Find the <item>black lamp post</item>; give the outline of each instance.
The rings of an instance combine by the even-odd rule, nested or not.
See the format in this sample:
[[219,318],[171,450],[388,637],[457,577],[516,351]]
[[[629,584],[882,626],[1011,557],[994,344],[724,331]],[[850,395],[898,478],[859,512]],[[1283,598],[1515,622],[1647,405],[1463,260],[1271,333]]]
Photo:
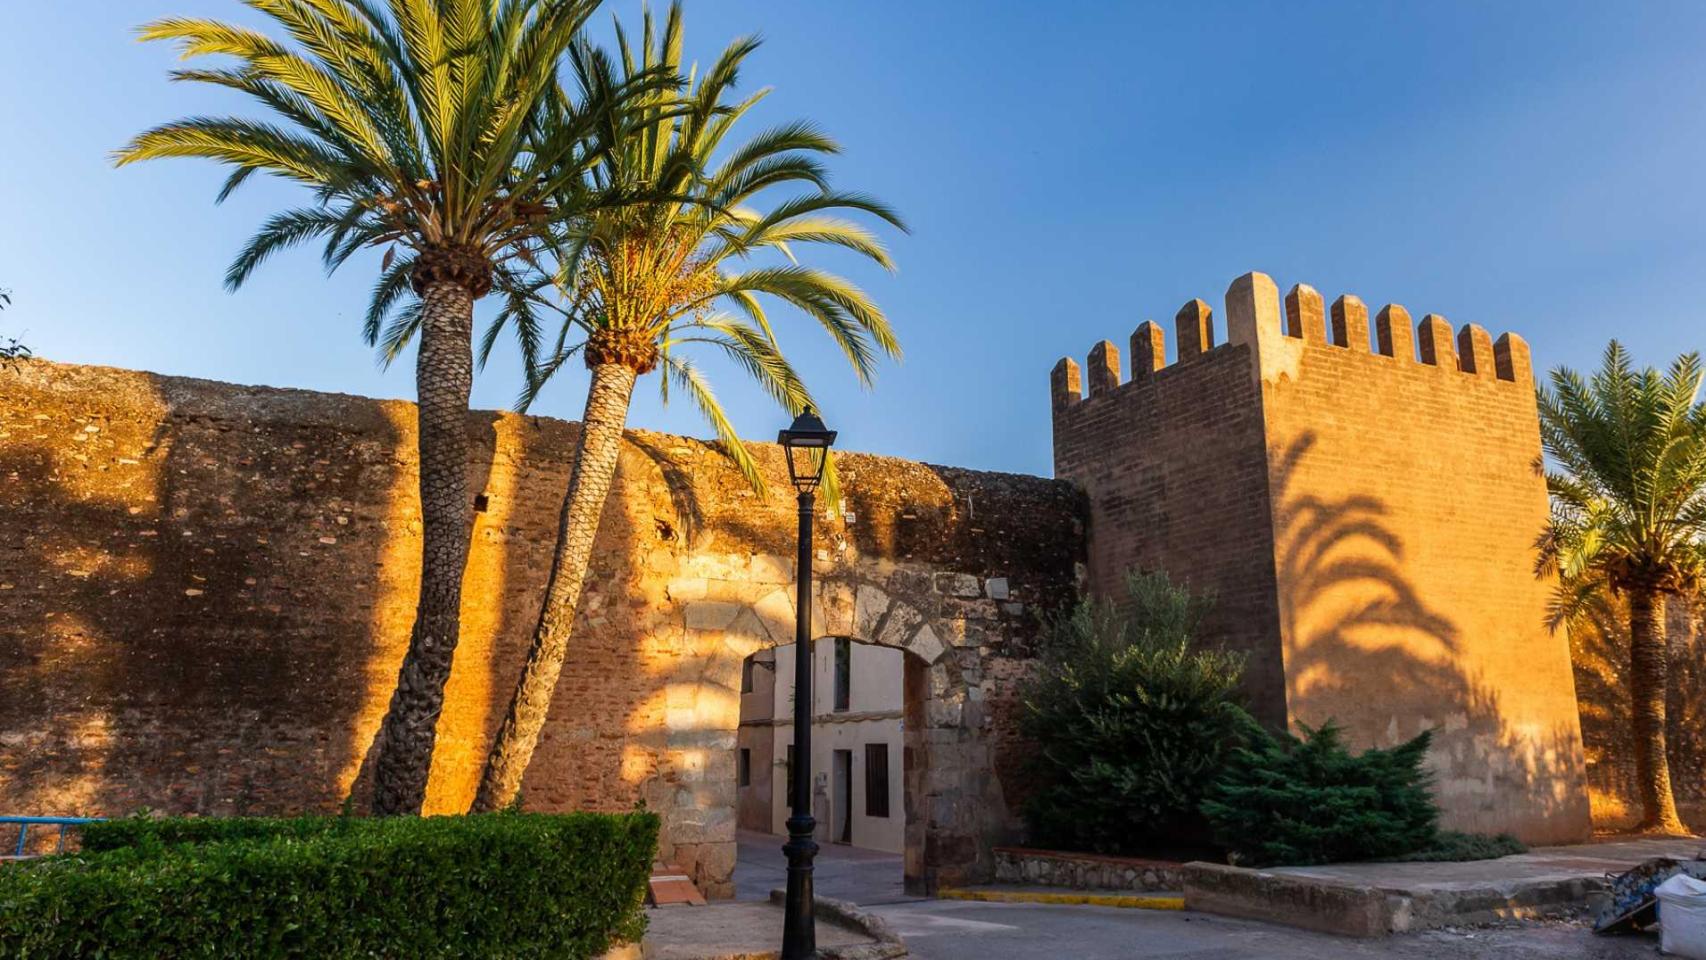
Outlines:
[[835,433],[827,428],[811,408],[806,409],[777,437],[786,454],[790,477],[798,493],[798,540],[794,710],[794,759],[791,772],[792,814],[787,823],[790,838],[782,848],[788,860],[784,931],[781,960],[809,960],[816,957],[812,867],[818,846],[813,839],[815,821],[811,813],[810,773],[811,769],[812,666],[811,605],[814,494],[821,481]]

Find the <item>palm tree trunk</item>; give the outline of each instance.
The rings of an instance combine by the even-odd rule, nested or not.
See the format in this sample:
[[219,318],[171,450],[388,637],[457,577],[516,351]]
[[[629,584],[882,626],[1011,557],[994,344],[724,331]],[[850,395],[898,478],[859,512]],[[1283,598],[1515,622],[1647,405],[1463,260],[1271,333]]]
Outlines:
[[1668,661],[1663,598],[1651,588],[1637,588],[1630,591],[1631,689],[1637,775],[1642,807],[1641,829],[1676,834],[1686,833],[1675,806],[1668,767],[1666,705]]
[[380,733],[372,811],[377,815],[419,814],[424,798],[445,688],[459,636],[461,588],[471,537],[472,506],[467,487],[467,415],[472,382],[471,332],[473,295],[463,284],[437,280],[424,288],[417,367],[419,488],[423,535],[420,587],[416,616],[391,702]]
[[562,667],[599,524],[615,474],[626,417],[637,374],[632,367],[616,362],[594,366],[580,440],[560,518],[559,530],[545,600],[518,686],[492,749],[472,808],[476,812],[500,810],[514,802],[543,726]]

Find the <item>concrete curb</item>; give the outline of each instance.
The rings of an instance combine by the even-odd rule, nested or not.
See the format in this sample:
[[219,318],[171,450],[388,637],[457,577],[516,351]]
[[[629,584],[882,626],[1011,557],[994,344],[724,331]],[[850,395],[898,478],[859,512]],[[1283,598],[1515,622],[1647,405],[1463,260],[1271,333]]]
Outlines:
[[967,888],[941,888],[937,894],[942,899],[983,902],[1102,906],[1115,908],[1177,911],[1185,909],[1185,897],[1154,894],[1146,895],[1081,891],[1048,891],[1002,890]]
[[[904,941],[883,918],[863,910],[852,902],[822,897],[814,897],[814,908],[817,915],[853,928],[873,938],[876,943],[855,946],[819,948],[818,954],[821,960],[894,960],[908,956],[908,950]],[[770,894],[770,901],[781,904],[785,899],[785,890],[773,889]]]

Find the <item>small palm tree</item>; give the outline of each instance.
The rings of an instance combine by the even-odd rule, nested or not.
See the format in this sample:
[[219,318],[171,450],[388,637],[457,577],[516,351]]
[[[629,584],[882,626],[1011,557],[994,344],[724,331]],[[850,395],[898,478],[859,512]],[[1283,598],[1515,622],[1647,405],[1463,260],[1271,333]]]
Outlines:
[[271,174],[310,188],[309,203],[269,218],[229,266],[225,284],[235,290],[269,255],[294,245],[323,238],[325,266],[334,271],[361,248],[387,247],[368,317],[367,338],[373,342],[386,315],[412,292],[419,299],[408,308],[421,334],[416,374],[423,546],[419,599],[410,641],[379,740],[373,809],[382,814],[417,812],[423,799],[443,691],[458,639],[461,584],[471,531],[466,413],[472,381],[472,304],[511,271],[513,258],[562,218],[578,215],[586,134],[560,109],[543,125],[540,105],[556,95],[556,68],[598,0],[258,0],[247,0],[281,27],[288,40],[213,20],[168,17],[141,28],[141,39],[177,41],[185,58],[220,54],[236,61],[225,68],[176,70],[172,78],[232,89],[254,98],[272,114],[270,120],[196,116],[146,130],[115,155],[118,165],[171,156],[212,159],[232,168],[218,199],[222,201],[257,172]]
[[[868,229],[834,214],[845,211],[866,213],[903,229],[899,216],[874,198],[830,190],[819,155],[836,153],[836,143],[807,123],[782,125],[725,150],[723,146],[735,124],[765,93],[726,103],[742,62],[759,44],[752,38],[733,43],[705,73],[681,90],[654,90],[632,116],[610,112],[600,130],[605,146],[593,175],[595,188],[627,194],[650,189],[663,199],[602,210],[571,225],[557,237],[557,261],[523,289],[511,289],[497,324],[513,324],[525,343],[542,343],[537,326],[554,311],[562,326],[554,348],[537,353],[520,405],[527,405],[562,364],[578,354],[591,370],[591,382],[545,599],[521,678],[493,748],[476,797],[475,810],[496,810],[512,802],[535,747],[561,668],[603,506],[610,489],[636,378],[661,367],[661,389],[685,391],[707,418],[735,465],[761,490],[761,475],[685,348],[706,347],[730,357],[791,413],[811,405],[810,393],[777,346],[760,294],[788,303],[820,323],[839,344],[861,382],[869,385],[879,356],[899,356],[899,346],[883,313],[864,293],[842,278],[795,262],[798,246],[828,243],[893,268],[882,244]],[[610,89],[650,71],[681,72],[682,18],[676,3],[658,33],[648,12],[638,58],[618,26],[619,78],[606,57],[585,50],[572,55],[580,85],[587,90]],[[772,188],[803,185],[810,188],[755,211],[756,196]],[[766,252],[781,255],[770,266],[741,263]]]
[[1591,610],[1607,590],[1626,598],[1630,620],[1631,693],[1637,775],[1642,805],[1641,829],[1684,833],[1674,802],[1666,752],[1666,697],[1668,661],[1664,615],[1664,597],[1696,592],[1706,571],[1701,535],[1706,534],[1706,407],[1698,402],[1703,372],[1698,354],[1683,355],[1663,375],[1651,368],[1636,372],[1624,348],[1614,340],[1607,348],[1601,370],[1588,381],[1565,367],[1551,372],[1551,388],[1539,392],[1542,444],[1557,468],[1546,475],[1552,503],[1551,523],[1541,539],[1540,574],[1560,577],[1553,613],[1555,627]]

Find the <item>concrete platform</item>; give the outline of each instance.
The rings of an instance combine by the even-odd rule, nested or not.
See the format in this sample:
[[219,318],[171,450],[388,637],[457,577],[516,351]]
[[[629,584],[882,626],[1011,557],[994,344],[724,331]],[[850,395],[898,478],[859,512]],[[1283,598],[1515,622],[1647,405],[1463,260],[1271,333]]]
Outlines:
[[1324,932],[1363,937],[1523,918],[1571,915],[1587,910],[1606,889],[1606,875],[1620,873],[1653,856],[1693,857],[1706,848],[1706,839],[1652,838],[1534,849],[1525,854],[1491,860],[1450,863],[1364,863],[1254,870],[1202,862],[1187,864],[1183,871],[1186,909],[1283,924]]

